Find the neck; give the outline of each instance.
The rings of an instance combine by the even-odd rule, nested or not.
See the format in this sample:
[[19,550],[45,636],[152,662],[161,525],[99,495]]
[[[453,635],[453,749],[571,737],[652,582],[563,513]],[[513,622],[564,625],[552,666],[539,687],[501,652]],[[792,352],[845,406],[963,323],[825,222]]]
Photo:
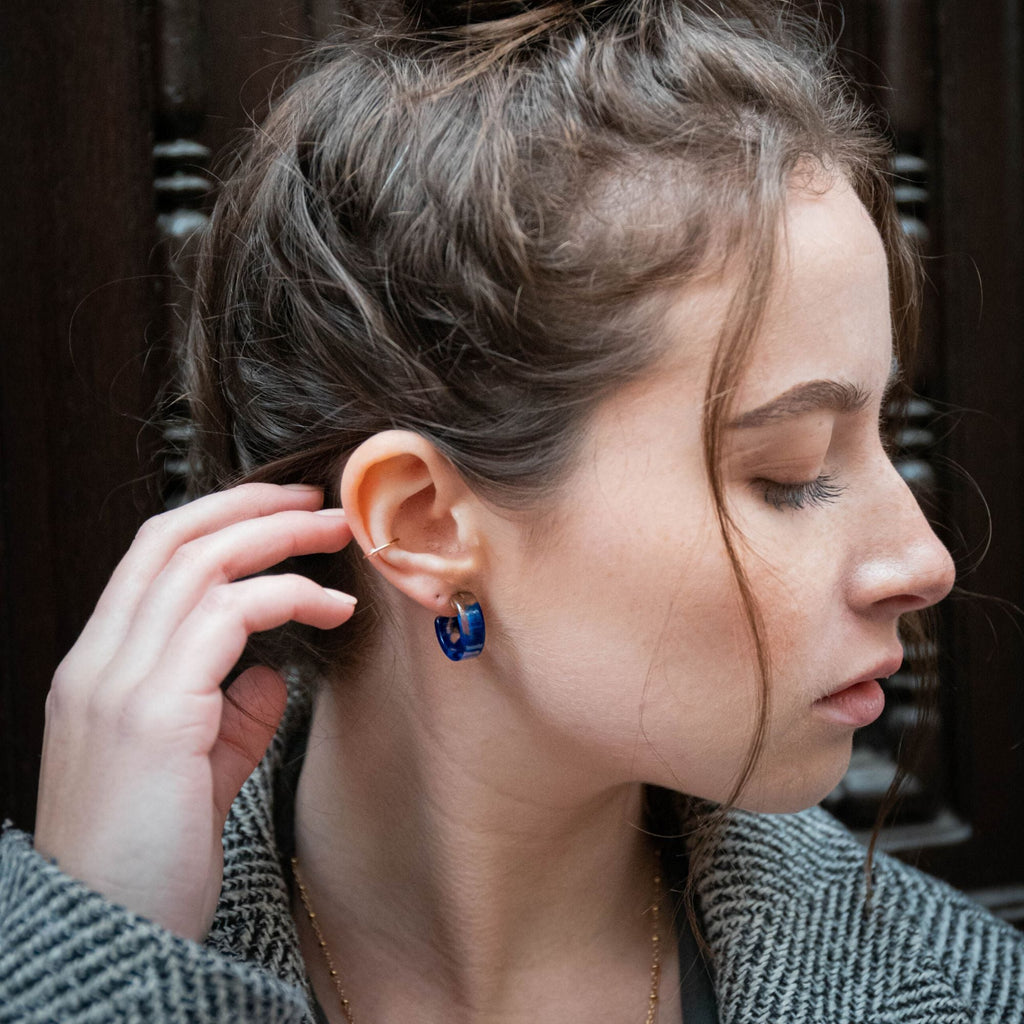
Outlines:
[[[514,715],[482,672],[470,670],[454,695],[449,674],[442,690],[407,666],[403,672],[363,674],[352,686],[325,689],[318,697],[296,803],[296,845],[303,876],[359,1021],[406,1019],[458,1021],[539,1020],[539,1010],[566,1021],[585,1016],[618,1019],[608,1004],[639,1020],[649,985],[654,852],[642,830],[642,788],[637,784],[600,785],[572,758]],[[337,999],[309,932],[302,935],[311,974],[325,1009]]]

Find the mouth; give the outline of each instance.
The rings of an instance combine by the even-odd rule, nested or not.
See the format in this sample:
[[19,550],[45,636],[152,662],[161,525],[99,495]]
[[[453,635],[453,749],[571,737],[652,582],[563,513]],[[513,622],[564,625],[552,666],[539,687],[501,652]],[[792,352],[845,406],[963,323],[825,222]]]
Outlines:
[[852,683],[847,684],[815,701],[814,708],[822,715],[833,723],[847,727],[860,728],[868,725],[877,720],[884,710],[885,696],[879,681],[895,673],[902,663],[902,656],[885,661]]

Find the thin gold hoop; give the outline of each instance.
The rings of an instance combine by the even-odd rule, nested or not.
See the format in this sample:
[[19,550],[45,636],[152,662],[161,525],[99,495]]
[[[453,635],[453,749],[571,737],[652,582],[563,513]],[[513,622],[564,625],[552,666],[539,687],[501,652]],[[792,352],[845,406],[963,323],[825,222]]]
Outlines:
[[376,555],[385,549],[398,542],[399,538],[397,537],[372,549],[366,553],[364,557],[368,559]]

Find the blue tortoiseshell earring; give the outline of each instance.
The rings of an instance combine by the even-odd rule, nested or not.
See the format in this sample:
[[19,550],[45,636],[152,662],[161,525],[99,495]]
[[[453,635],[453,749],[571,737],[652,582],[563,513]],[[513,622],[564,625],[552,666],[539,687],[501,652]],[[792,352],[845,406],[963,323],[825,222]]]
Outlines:
[[483,613],[479,603],[474,595],[468,592],[459,592],[451,597],[451,603],[456,612],[455,616],[450,617],[442,616],[435,618],[435,631],[442,650],[449,659],[455,661],[478,656],[482,652],[485,641],[485,626]]

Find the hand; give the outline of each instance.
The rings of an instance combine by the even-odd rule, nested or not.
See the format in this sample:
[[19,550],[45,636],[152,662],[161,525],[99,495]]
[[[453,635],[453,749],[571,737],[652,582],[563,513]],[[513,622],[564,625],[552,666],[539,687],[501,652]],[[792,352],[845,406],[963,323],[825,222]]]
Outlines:
[[280,676],[265,666],[248,669],[233,683],[226,701],[219,686],[241,654],[251,633],[276,627],[292,620],[328,630],[350,618],[356,601],[295,574],[247,577],[294,555],[339,551],[352,537],[341,511],[320,509],[323,494],[317,489],[254,484],[206,497],[146,522],[115,572],[77,643],[58,668],[48,697],[35,840],[37,849],[67,872],[113,900],[187,938],[201,940],[210,928],[224,869],[221,833],[231,802],[264,753],[283,712],[287,692]]

